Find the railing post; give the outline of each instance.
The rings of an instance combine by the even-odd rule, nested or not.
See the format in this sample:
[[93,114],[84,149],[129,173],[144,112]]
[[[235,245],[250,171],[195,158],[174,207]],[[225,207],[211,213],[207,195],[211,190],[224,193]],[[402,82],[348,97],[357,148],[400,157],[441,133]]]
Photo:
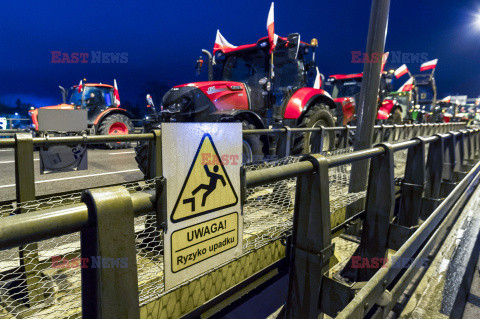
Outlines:
[[[350,126],[346,125],[344,130],[342,132],[343,137],[342,135],[343,144],[342,147],[344,148],[348,148],[349,144],[349,142],[350,130],[351,130]],[[340,147],[340,142],[339,145]],[[375,137],[375,134],[374,135]]]
[[[325,130],[324,126],[320,126],[320,139],[319,152],[322,152],[323,150],[324,142]],[[333,146],[335,143],[335,141],[333,141]],[[313,136],[313,131],[312,134]],[[328,150],[330,150],[329,148]]]
[[404,226],[409,227],[417,225],[421,211],[421,207],[423,191],[425,184],[425,143],[422,137],[417,137],[418,144],[408,150],[404,178],[401,187],[401,197],[398,218],[398,224]]
[[291,251],[291,261],[287,302],[285,312],[285,318],[319,318],[319,303],[320,289],[324,273],[328,271],[330,258],[333,254],[333,246],[331,242],[331,230],[329,196],[328,164],[325,157],[318,155],[314,155],[303,158],[312,162],[316,168],[314,173],[297,177],[296,195],[293,222],[293,231]]
[[[33,151],[33,139],[31,134],[25,133],[17,133],[15,136],[16,145],[15,146],[15,171],[16,197],[17,203],[22,203],[35,200],[34,158]],[[23,269],[28,293],[28,302],[31,308],[35,304],[43,300],[43,291],[38,273],[37,266],[39,264],[38,247],[37,242],[19,247],[20,264]],[[23,210],[20,208],[20,214]]]
[[149,154],[148,155],[148,163],[147,168],[148,166],[146,179],[152,179],[156,177],[162,176],[162,155],[161,134],[161,130],[156,129],[152,131],[154,135],[154,140],[148,141],[149,145],[148,150]]
[[466,164],[473,164],[477,161],[475,161],[474,150],[475,150],[474,139],[475,130],[471,129],[467,129],[466,132],[466,143],[467,155],[465,159]]
[[380,143],[385,142],[386,130],[386,128],[384,124],[381,124],[381,135],[379,143],[380,141]]
[[[87,318],[139,318],[139,304],[138,281],[135,242],[134,213],[130,194],[126,188],[122,186],[103,188],[83,191],[82,198],[88,208],[89,219],[94,225],[81,231],[81,248],[82,266],[81,270],[82,284],[82,317]],[[87,260],[85,268],[83,260]]]
[[436,134],[438,139],[430,143],[429,146],[426,168],[426,180],[424,192],[424,196],[422,200],[422,217],[426,218],[434,211],[441,201],[441,189],[444,166],[445,148],[445,141],[449,136],[445,134]]
[[285,157],[287,157],[290,155],[291,145],[291,130],[289,126],[285,126],[283,127],[286,131],[285,149]]
[[[157,201],[157,216],[147,215],[144,222],[145,228],[139,236],[141,243],[140,247],[149,250],[161,250],[156,239],[163,235],[159,231],[161,228],[162,224],[166,219],[163,215],[165,212],[163,205],[165,205],[166,201]],[[148,141],[148,158],[146,179],[160,178],[163,174],[162,169],[162,154],[161,129],[156,129],[151,132],[154,134],[154,139]],[[156,184],[156,192],[158,197],[166,196],[166,189],[165,185],[166,181],[163,179],[157,179]]]
[[454,132],[449,132],[445,140],[444,145],[444,160],[443,165],[444,167],[442,177],[443,175],[443,180],[451,183],[455,182],[453,174],[455,167],[455,136]]
[[[388,143],[375,145],[385,149],[384,154],[371,158],[366,204],[366,215],[363,227],[360,244],[353,256],[369,259],[369,263],[374,258],[385,258],[388,248],[388,230],[393,217],[395,202],[394,179],[394,169],[393,152]],[[352,268],[352,260],[351,258],[341,275],[353,281],[368,281],[378,269],[376,268]]]

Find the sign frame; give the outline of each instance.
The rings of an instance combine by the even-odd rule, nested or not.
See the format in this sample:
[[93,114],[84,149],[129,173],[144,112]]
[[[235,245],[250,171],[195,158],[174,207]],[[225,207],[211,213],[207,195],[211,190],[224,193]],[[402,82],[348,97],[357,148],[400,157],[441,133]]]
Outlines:
[[[243,214],[241,204],[241,191],[242,123],[162,123],[162,168],[163,176],[166,180],[166,216],[164,234],[164,269],[165,290],[170,289],[238,257],[243,253]],[[173,218],[174,214],[179,214],[180,218]],[[208,162],[206,158],[213,159]]]

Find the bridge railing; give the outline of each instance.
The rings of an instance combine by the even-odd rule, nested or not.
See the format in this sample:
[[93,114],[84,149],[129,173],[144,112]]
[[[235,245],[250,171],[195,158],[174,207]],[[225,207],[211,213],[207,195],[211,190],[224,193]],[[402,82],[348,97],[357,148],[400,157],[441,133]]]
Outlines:
[[[439,224],[451,209],[477,176],[479,165],[473,166],[479,156],[479,130],[468,129],[410,140],[394,144],[384,143],[368,150],[328,156],[309,155],[296,162],[269,168],[246,171],[245,186],[249,189],[297,177],[293,218],[293,235],[287,249],[287,258],[291,265],[289,295],[284,312],[291,317],[298,317],[298,311],[313,316],[318,315],[320,299],[320,310],[330,315],[356,314],[363,315],[373,308],[384,311],[395,304],[391,301],[384,305],[378,301],[385,293],[400,271],[389,262],[383,270],[354,268],[343,270],[348,281],[342,281],[325,275],[328,270],[334,247],[332,234],[337,234],[356,220],[363,221],[363,230],[357,254],[362,259],[384,258],[387,248],[395,249],[401,258],[410,258],[420,247],[429,248],[429,244],[422,246]],[[155,212],[159,204],[158,189],[129,190],[121,186],[84,191],[81,202],[28,212],[2,218],[0,229],[0,250],[20,247],[21,255],[20,267],[11,274],[23,280],[22,298],[31,312],[38,315],[39,306],[51,288],[42,286],[37,261],[35,242],[79,232],[81,257],[77,265],[81,273],[82,312],[87,317],[107,312],[114,317],[127,314],[131,318],[137,317],[142,298],[139,293],[140,278],[139,271],[141,261],[136,253],[135,217]],[[365,158],[371,160],[366,210],[332,227],[331,188],[332,179],[328,171]],[[401,185],[400,205],[394,217],[395,198],[394,154],[408,150],[404,177]],[[98,255],[108,264],[125,262],[124,267],[98,267]],[[409,268],[399,282],[404,285],[412,274]],[[395,286],[390,291],[393,300],[401,290]],[[368,282],[361,291],[351,283]],[[137,138],[148,140],[155,134],[146,134]],[[419,227],[419,218],[426,218],[425,222]],[[24,146],[20,138],[20,153]],[[427,145],[428,149],[427,163],[425,159]],[[70,259],[62,256],[61,261]],[[118,260],[119,255],[126,260]],[[83,267],[84,260],[88,267]],[[379,276],[385,280],[378,281]],[[94,261],[97,267],[92,267]]]
[[[13,137],[0,138],[0,148],[14,148],[15,154],[15,171],[16,203],[35,200],[34,160],[33,155],[35,147],[47,148],[51,146],[60,145],[96,144],[122,142],[148,142],[150,151],[147,172],[147,178],[154,178],[159,175],[155,172],[160,172],[161,162],[155,159],[159,157],[161,146],[160,138],[161,130],[150,133],[106,136],[102,135],[53,136],[35,137],[28,133],[10,133]],[[378,125],[374,127],[374,143],[400,141],[418,136],[426,136],[460,129],[466,127],[464,122],[456,123],[411,124],[393,125]],[[323,149],[324,135],[335,131],[336,148],[346,148],[351,146],[353,133],[356,129],[355,125],[342,127],[293,128],[286,127],[273,129],[251,130],[244,130],[243,135],[276,135],[280,134],[285,137],[280,142],[285,144],[283,156],[290,156],[292,134],[310,132],[316,132],[320,134],[319,149]]]

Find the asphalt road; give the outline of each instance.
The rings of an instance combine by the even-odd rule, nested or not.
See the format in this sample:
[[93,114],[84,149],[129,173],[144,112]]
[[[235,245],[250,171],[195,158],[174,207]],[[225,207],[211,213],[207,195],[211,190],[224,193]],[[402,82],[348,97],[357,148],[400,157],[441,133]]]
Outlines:
[[[39,160],[39,155],[36,151],[34,156],[36,195],[39,196],[69,191],[80,190],[112,184],[128,182],[143,179],[143,175],[138,168],[134,158],[135,154],[133,148],[118,150],[96,149],[88,149],[88,170],[54,173],[40,175]],[[0,201],[12,200],[15,199],[15,173],[14,150],[2,148],[0,151]]]

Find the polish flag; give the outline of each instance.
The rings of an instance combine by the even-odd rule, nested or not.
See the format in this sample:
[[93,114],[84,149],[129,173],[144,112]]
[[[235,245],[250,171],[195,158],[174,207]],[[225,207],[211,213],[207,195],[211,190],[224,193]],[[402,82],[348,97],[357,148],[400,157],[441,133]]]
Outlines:
[[409,71],[406,65],[404,63],[402,66],[395,70],[394,74],[397,79],[408,73]]
[[422,64],[421,63],[420,71],[431,70],[431,69],[435,69],[438,61],[438,59],[433,59],[435,60],[428,61]]
[[448,97],[443,98],[440,102],[450,103],[451,101],[451,96],[446,96]]
[[220,51],[224,51],[224,49],[233,49],[237,47],[228,42],[223,36],[220,32],[221,31],[217,30],[216,38],[213,51],[214,56],[216,52],[220,50]]
[[82,84],[83,84],[82,80],[81,80],[78,87],[78,93],[81,93],[82,89]]
[[114,96],[117,102],[117,107],[120,106],[120,101],[118,89],[116,79],[114,79]]
[[277,41],[278,36],[275,35],[274,30],[274,3],[272,2],[268,15],[267,22],[268,37],[270,45],[270,53],[272,53],[275,48]]
[[316,72],[317,72],[315,80],[313,87],[313,88],[318,89],[320,89],[322,83],[321,79],[321,75],[319,71],[318,67],[316,67]]
[[412,77],[404,83],[397,91],[400,92],[404,92],[411,91],[413,87],[413,79]]
[[381,73],[383,73],[385,65],[387,61],[389,54],[389,52],[385,52],[382,57],[382,60]]

